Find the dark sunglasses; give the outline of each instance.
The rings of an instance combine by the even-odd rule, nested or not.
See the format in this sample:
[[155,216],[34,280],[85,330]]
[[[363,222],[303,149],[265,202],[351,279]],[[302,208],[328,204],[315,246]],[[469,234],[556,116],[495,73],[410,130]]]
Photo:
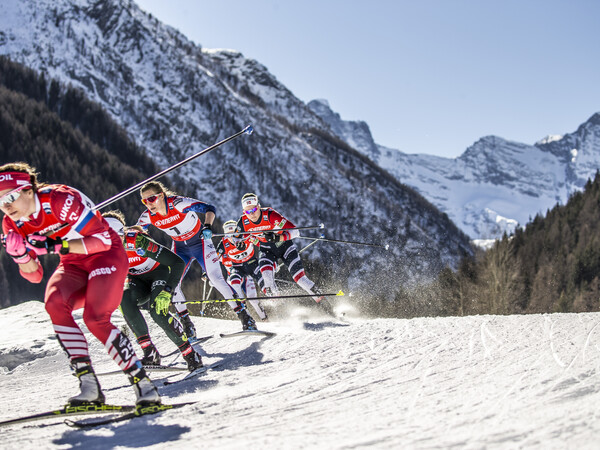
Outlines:
[[258,210],[258,206],[250,210],[245,210],[244,212],[249,215],[257,211]]

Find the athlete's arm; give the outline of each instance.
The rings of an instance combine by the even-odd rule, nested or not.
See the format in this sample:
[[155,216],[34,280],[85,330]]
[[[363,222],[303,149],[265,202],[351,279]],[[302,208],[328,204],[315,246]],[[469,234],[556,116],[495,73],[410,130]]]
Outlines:
[[60,189],[52,192],[50,204],[52,211],[56,216],[62,218],[78,233],[83,236],[82,238],[69,240],[69,253],[76,254],[92,254],[108,250],[112,245],[112,241],[105,221],[95,212],[82,202],[80,197],[75,190]]
[[177,286],[182,276],[185,269],[185,263],[180,257],[170,250],[163,246],[157,243],[148,236],[141,233],[138,233],[136,237],[136,251],[141,249],[144,253],[139,256],[148,257],[158,262],[162,265],[167,265],[170,269],[170,274],[166,284],[173,289]]

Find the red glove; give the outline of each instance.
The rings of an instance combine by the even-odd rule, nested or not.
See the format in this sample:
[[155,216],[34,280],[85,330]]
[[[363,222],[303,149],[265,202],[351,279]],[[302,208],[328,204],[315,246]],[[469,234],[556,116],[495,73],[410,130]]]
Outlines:
[[29,235],[27,241],[27,247],[33,250],[38,255],[54,254],[58,253],[63,254],[67,254],[69,251],[68,241],[63,241],[60,237],[55,239],[40,235]]
[[7,252],[13,259],[17,264],[24,264],[30,261],[31,258],[27,251],[26,242],[24,238],[19,234],[11,229],[5,237],[4,235],[3,243],[5,247]]

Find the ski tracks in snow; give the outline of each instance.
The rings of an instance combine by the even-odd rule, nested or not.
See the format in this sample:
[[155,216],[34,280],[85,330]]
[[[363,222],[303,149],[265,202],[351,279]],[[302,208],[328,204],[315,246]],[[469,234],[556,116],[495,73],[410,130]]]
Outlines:
[[[514,316],[486,316],[402,319],[356,319],[346,323],[318,319],[299,322],[271,322],[261,325],[278,336],[265,340],[250,336],[228,339],[212,339],[202,344],[207,363],[222,359],[223,365],[192,382],[159,388],[166,401],[202,399],[197,406],[139,421],[135,427],[125,424],[115,428],[114,439],[104,432],[101,442],[95,432],[74,432],[57,425],[27,430],[31,446],[44,447],[45,442],[79,445],[85,435],[87,449],[122,445],[121,438],[134,434],[148,444],[161,441],[160,430],[169,434],[174,443],[196,447],[235,449],[243,442],[258,448],[512,448],[593,448],[600,435],[600,313]],[[49,325],[36,329],[34,345],[25,325],[0,340],[0,354],[32,354],[30,361],[0,375],[3,398],[23,414],[51,408],[76,389],[77,381],[71,376]],[[134,395],[124,376],[101,380],[108,399],[113,402],[130,402]],[[41,323],[44,306],[35,304],[0,312],[0,322],[7,329],[29,309],[36,313],[23,322]],[[205,335],[239,328],[239,322],[197,318],[196,326]],[[114,368],[114,364],[97,341],[89,339],[97,371]],[[175,347],[149,320],[158,350],[167,353]],[[21,428],[3,430],[6,445],[20,443]],[[34,354],[38,347],[49,354]],[[36,397],[35,404],[22,400]]]

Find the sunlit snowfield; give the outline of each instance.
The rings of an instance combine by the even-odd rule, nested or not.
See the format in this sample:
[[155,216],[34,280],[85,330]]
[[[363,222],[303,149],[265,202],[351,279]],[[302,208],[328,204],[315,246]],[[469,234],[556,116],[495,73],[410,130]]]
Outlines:
[[[255,336],[226,339],[214,338],[203,344],[205,363],[223,360],[222,366],[192,381],[163,387],[163,374],[153,374],[165,402],[199,401],[193,406],[86,431],[69,428],[59,418],[1,428],[1,448],[172,448],[308,448],[339,449],[364,448],[600,448],[600,326],[600,313],[511,316],[478,316],[458,318],[385,319],[369,320],[349,318],[347,323],[303,316],[261,324],[260,328],[278,333],[275,338],[262,340]],[[56,408],[78,391],[77,380],[71,375],[41,302],[30,302],[0,311],[0,397],[2,401],[1,420]],[[109,403],[131,403],[135,396],[124,375],[101,377],[101,383]],[[200,335],[240,330],[238,321],[194,318]],[[117,368],[101,345],[88,334],[97,373]],[[155,327],[152,334],[161,353],[170,353],[175,347]],[[115,313],[114,323],[124,324],[119,315]]]

